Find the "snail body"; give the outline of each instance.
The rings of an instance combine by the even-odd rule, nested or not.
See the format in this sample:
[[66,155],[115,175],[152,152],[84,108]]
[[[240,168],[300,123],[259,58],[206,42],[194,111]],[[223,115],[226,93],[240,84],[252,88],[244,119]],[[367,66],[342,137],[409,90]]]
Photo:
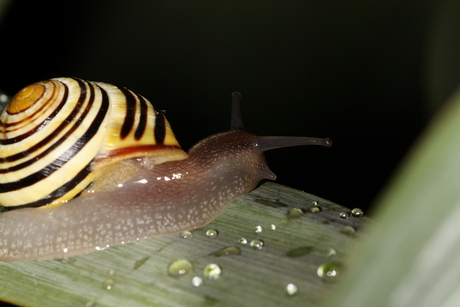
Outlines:
[[[41,200],[32,200],[27,208],[21,201],[17,208],[0,214],[0,260],[7,261],[41,260],[59,258],[82,254],[149,237],[172,234],[201,227],[212,221],[236,198],[254,189],[260,180],[276,178],[265,162],[263,151],[274,148],[312,144],[330,146],[330,140],[301,137],[259,137],[244,130],[239,112],[239,93],[233,93],[232,130],[208,137],[194,145],[187,154],[183,152],[171,132],[163,132],[170,129],[162,114],[157,113],[153,120],[160,116],[163,131],[156,134],[161,136],[169,133],[167,142],[165,137],[159,137],[163,142],[150,138],[151,144],[118,145],[111,155],[103,146],[88,164],[82,163],[90,180],[83,183],[85,187],[69,196],[41,196]],[[1,196],[15,189],[10,188],[0,191],[0,205],[7,207]],[[62,78],[55,82],[73,82],[78,79]],[[107,91],[103,86],[93,83],[103,91]],[[0,172],[0,182],[7,180]],[[23,104],[13,108],[26,109]],[[143,147],[141,153],[132,153]],[[153,124],[150,134],[155,135]],[[8,105],[7,110],[16,111]],[[35,207],[38,202],[43,206]]]

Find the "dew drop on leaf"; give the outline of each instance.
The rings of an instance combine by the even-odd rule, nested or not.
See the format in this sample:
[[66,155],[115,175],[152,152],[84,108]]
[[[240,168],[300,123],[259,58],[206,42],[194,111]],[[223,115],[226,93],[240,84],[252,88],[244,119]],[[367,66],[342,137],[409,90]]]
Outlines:
[[193,266],[191,262],[189,260],[185,259],[178,259],[171,263],[168,268],[168,274],[173,277],[181,277],[186,276],[193,272]]
[[218,231],[214,229],[210,229],[206,231],[206,236],[212,238],[216,238],[218,235]]
[[189,231],[185,231],[181,232],[179,236],[182,238],[187,239],[193,237],[193,234]]
[[259,250],[263,248],[264,244],[265,243],[261,240],[257,239],[250,241],[250,246],[254,248],[255,249],[259,249]]
[[327,262],[320,265],[317,270],[317,275],[322,279],[327,282],[336,281],[341,277],[342,271],[342,265],[336,262]]
[[287,216],[287,218],[290,220],[298,218],[304,214],[302,210],[298,208],[292,208],[288,211]]
[[365,213],[361,210],[363,209],[357,208],[353,208],[351,212],[352,216],[357,217],[362,217],[364,214]]
[[286,294],[290,295],[290,296],[294,295],[298,292],[298,288],[295,284],[289,283],[291,284],[286,285],[285,290]]
[[203,271],[203,275],[207,278],[211,280],[215,280],[219,278],[222,272],[222,270],[219,265],[213,263],[206,265],[206,266]]
[[254,230],[255,233],[258,234],[263,232],[263,230],[262,226],[259,225],[255,227]]
[[201,277],[197,276],[196,276],[192,278],[191,282],[194,287],[200,287],[203,283],[203,279]]
[[106,279],[103,283],[103,288],[109,290],[111,290],[114,284],[114,280],[109,278],[110,279]]

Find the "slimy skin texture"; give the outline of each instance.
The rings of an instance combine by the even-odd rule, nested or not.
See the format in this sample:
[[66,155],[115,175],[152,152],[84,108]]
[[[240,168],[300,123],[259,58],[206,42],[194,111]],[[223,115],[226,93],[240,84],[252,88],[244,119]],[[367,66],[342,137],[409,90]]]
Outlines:
[[39,260],[66,257],[90,252],[148,237],[172,234],[201,227],[207,224],[220,214],[231,201],[255,188],[258,182],[263,179],[275,179],[275,175],[267,167],[262,152],[246,149],[245,145],[257,142],[257,137],[242,130],[236,130],[211,137],[199,143],[189,151],[190,158],[183,161],[175,161],[154,166],[152,171],[145,167],[143,162],[135,159],[129,161],[139,169],[136,176],[114,191],[85,194],[62,205],[37,208],[27,208],[15,210],[0,214],[0,260],[7,261]]
[[[211,136],[199,142],[191,148],[187,159],[167,162],[155,165],[154,157],[133,158],[114,163],[115,172],[104,174],[98,174],[98,179],[79,196],[61,205],[16,209],[0,214],[0,261],[45,260],[72,256],[91,252],[149,237],[174,234],[201,227],[211,222],[235,199],[254,189],[261,179],[276,179],[266,164],[263,151],[282,147],[306,145],[330,146],[331,142],[327,139],[300,137],[259,137],[244,130],[239,111],[239,93],[233,93],[232,130]],[[112,174],[119,174],[121,179]]]

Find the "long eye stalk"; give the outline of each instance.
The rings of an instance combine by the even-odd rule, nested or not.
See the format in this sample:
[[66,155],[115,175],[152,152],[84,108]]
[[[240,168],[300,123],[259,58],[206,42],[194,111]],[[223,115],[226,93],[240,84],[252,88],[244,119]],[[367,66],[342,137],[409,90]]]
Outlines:
[[259,150],[264,151],[272,149],[287,147],[299,146],[310,145],[317,145],[329,147],[332,145],[332,141],[328,138],[299,137],[270,136],[263,136],[258,138],[258,146]]
[[[328,138],[299,137],[270,136],[266,136],[264,137],[258,137],[258,148],[260,151],[264,151],[272,149],[287,147],[310,145],[317,145],[329,147],[332,145],[332,141]],[[241,113],[240,106],[241,94],[238,92],[233,92],[232,95],[232,102],[231,125],[231,130],[244,129]]]

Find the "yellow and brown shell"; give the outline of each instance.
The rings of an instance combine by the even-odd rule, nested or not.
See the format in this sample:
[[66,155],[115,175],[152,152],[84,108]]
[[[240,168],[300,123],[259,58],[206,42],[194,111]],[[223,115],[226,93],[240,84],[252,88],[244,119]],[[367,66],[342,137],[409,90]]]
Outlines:
[[110,164],[126,159],[145,156],[153,156],[156,164],[171,161],[184,159],[188,156],[180,147],[167,120],[161,112],[155,111],[151,103],[143,97],[123,87],[119,87],[104,83],[92,82],[74,78],[57,78],[29,85],[16,94],[0,116],[0,205],[6,207],[40,206],[48,204],[56,204],[73,198],[83,191],[94,179],[94,170],[103,168]]

